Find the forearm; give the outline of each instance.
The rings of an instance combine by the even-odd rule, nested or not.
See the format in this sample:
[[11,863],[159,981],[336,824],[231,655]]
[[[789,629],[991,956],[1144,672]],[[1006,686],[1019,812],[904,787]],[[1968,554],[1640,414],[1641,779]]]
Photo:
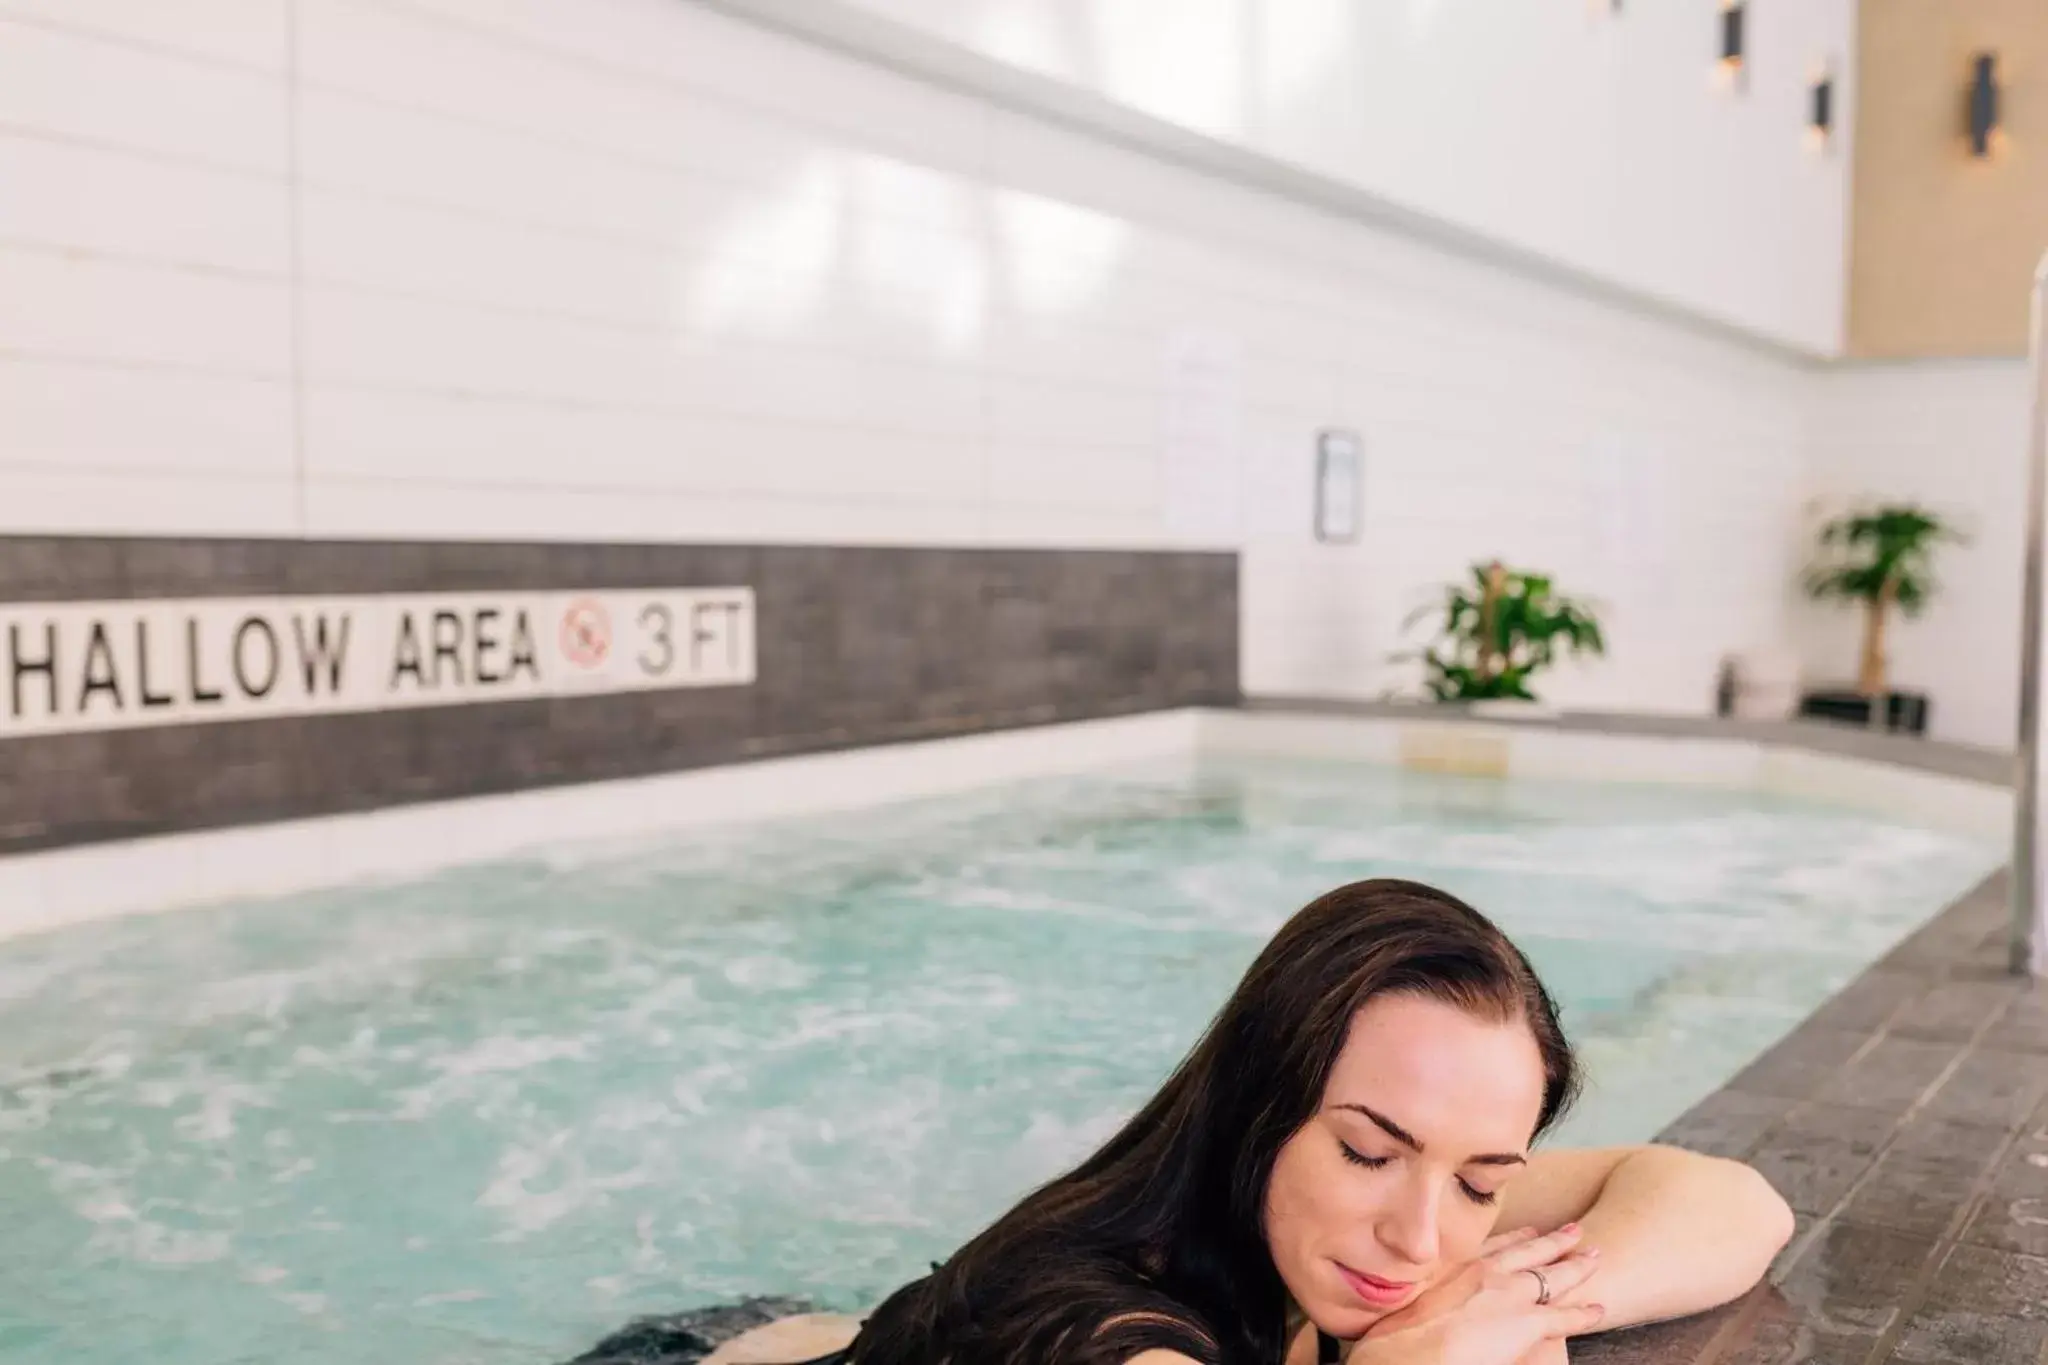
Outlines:
[[1757,1283],[1793,1232],[1791,1211],[1765,1180],[1748,1166],[1669,1148],[1647,1147],[1633,1151],[1614,1167],[1582,1220],[1585,1245],[1599,1248],[1601,1269],[1576,1297],[1600,1303],[1608,1309],[1602,1330],[1694,1314],[1737,1298]]

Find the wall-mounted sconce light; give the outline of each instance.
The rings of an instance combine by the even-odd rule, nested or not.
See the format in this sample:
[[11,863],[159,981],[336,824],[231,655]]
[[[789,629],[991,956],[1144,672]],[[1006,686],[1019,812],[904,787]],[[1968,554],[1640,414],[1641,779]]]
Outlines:
[[2000,91],[1997,79],[1996,54],[1980,53],[1975,56],[1966,105],[1967,128],[1972,154],[1980,158],[1992,156],[2003,145],[2003,131],[2000,125]]
[[1721,0],[1719,55],[1715,70],[1716,84],[1725,89],[1738,88],[1743,80],[1746,62],[1746,0]]
[[1806,137],[1808,148],[1816,153],[1826,152],[1830,144],[1834,125],[1834,79],[1830,70],[1823,67],[1818,69],[1810,85],[1809,115]]

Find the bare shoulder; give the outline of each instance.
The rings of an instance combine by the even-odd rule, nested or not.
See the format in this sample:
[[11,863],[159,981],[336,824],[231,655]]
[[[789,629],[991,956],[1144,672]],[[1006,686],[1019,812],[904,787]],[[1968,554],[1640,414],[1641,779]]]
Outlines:
[[1318,1342],[1316,1330],[1312,1324],[1304,1323],[1294,1334],[1289,1343],[1284,1357],[1285,1365],[1316,1365]]
[[860,1318],[833,1314],[808,1314],[781,1319],[749,1331],[722,1344],[705,1359],[704,1365],[786,1365],[813,1360],[848,1346],[859,1332]]

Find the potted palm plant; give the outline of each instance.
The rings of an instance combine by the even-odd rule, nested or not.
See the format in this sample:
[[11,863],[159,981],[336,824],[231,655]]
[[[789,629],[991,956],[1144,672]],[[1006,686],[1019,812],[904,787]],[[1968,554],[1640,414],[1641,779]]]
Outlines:
[[1887,627],[1894,609],[1908,618],[1918,616],[1936,590],[1931,564],[1934,548],[1945,542],[1961,543],[1965,538],[1937,513],[1913,504],[1888,504],[1835,517],[1821,527],[1818,538],[1821,554],[1805,575],[1806,592],[1815,600],[1857,603],[1863,610],[1863,637],[1855,692],[1810,692],[1801,708],[1807,714],[1864,720],[1874,718],[1878,698],[1888,698],[1885,708],[1888,723],[1917,731],[1925,728],[1926,698],[1892,693],[1886,655]]
[[1405,630],[1430,615],[1439,615],[1435,640],[1423,649],[1395,656],[1424,661],[1426,687],[1438,702],[1535,703],[1538,699],[1530,685],[1533,677],[1556,660],[1558,653],[1604,655],[1604,639],[1591,607],[1556,594],[1548,575],[1509,569],[1498,562],[1475,565],[1468,581],[1446,585],[1440,601],[1421,608],[1404,623]]

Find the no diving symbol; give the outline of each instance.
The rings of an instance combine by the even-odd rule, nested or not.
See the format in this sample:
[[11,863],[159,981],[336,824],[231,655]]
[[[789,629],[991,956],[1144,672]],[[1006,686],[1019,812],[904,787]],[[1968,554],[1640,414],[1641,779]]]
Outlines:
[[560,629],[560,644],[563,655],[570,664],[585,669],[595,669],[602,666],[608,657],[611,645],[612,632],[608,615],[601,604],[591,599],[582,599],[570,604],[564,613]]

